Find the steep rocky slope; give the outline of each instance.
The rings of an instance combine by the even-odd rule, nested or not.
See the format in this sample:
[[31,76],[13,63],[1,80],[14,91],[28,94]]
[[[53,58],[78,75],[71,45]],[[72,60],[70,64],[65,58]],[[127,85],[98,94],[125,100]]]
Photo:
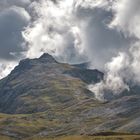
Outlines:
[[53,57],[48,54],[43,54],[40,58],[36,59],[26,59],[20,62],[20,64],[5,78],[0,81],[0,134],[3,135],[13,137],[14,139],[38,137],[52,137],[66,135],[102,135],[124,133],[140,133],[140,96],[138,87],[133,88],[129,93],[125,93],[123,96],[108,102],[103,102],[99,101],[95,98],[93,93],[87,89],[87,85],[92,83],[96,83],[103,79],[103,74],[97,70],[89,70],[84,67],[80,66],[65,64],[57,62]]

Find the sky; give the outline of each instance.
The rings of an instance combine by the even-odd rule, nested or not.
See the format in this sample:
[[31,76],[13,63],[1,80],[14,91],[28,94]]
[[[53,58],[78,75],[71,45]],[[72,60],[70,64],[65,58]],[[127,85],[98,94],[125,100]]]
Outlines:
[[140,83],[140,76],[139,71],[140,67],[140,51],[139,47],[140,43],[140,14],[139,16],[140,8],[140,0],[64,0],[2,0],[0,3],[0,78],[5,77],[18,64],[20,60],[27,58],[34,58],[38,57],[44,53],[48,53],[55,57],[59,62],[75,63],[79,63],[87,61],[90,62],[89,68],[94,69],[98,69],[105,72],[105,79],[96,85],[89,85],[89,89],[97,94],[97,98],[104,99],[104,91],[109,90],[114,96],[126,89],[129,90],[129,83],[138,84]]

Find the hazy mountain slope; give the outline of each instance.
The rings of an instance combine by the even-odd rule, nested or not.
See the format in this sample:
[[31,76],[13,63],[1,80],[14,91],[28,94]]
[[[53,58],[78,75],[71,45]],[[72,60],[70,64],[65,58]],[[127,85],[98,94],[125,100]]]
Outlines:
[[[53,137],[63,135],[87,135],[102,134],[100,135],[108,134],[108,132],[123,133],[140,133],[140,123],[139,119],[140,113],[140,99],[139,90],[132,90],[128,93],[125,93],[123,96],[111,101],[107,102],[101,102],[95,99],[93,94],[87,88],[88,83],[94,83],[98,82],[103,78],[103,74],[97,70],[89,70],[78,66],[74,66],[67,64],[58,63],[53,57],[47,54],[45,54],[37,59],[28,59],[21,61],[19,65],[13,70],[9,76],[5,78],[0,81],[0,112],[9,114],[0,114],[0,134],[16,138],[40,137]],[[130,92],[135,92],[138,94],[130,94]]]

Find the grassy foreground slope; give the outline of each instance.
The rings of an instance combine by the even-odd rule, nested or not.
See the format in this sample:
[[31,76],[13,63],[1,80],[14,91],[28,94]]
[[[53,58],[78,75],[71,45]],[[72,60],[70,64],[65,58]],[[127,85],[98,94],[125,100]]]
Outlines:
[[0,135],[0,140],[16,140],[14,138],[2,135]]
[[48,139],[50,138],[43,138],[39,137],[27,139],[30,140],[140,140],[140,135],[123,135],[121,136],[68,136],[53,138]]
[[[22,139],[25,140],[140,140],[140,135],[124,135],[122,136],[66,136],[54,138],[51,138],[37,137],[26,139]],[[11,137],[10,137],[2,135],[0,135],[0,140],[19,140]]]

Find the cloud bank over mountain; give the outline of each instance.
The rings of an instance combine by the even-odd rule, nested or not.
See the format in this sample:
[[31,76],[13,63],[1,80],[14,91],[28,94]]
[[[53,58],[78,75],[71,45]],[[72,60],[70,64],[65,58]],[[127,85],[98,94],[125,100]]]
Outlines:
[[[92,62],[92,67],[103,68],[104,64],[111,59],[111,57],[115,55],[118,50],[123,50],[128,48],[130,42],[128,40],[124,35],[117,31],[108,27],[108,25],[113,17],[112,13],[109,9],[111,8],[111,3],[113,2],[107,1],[77,1],[73,0],[57,1],[57,3],[50,1],[42,0],[42,1],[34,3],[34,8],[37,15],[37,19],[32,23],[31,27],[28,27],[24,33],[25,38],[30,45],[27,54],[28,57],[35,57],[40,55],[44,52],[48,52],[56,56],[61,57],[61,60],[67,62],[75,62],[80,61],[87,58]],[[58,42],[59,39],[59,44]]]
[[97,98],[104,99],[104,92],[109,90],[113,95],[121,92],[126,89],[129,90],[129,83],[139,84],[140,80],[139,69],[140,50],[139,47],[140,31],[139,0],[132,1],[130,0],[68,0],[40,0],[36,1],[24,0],[5,0],[0,3],[0,42],[0,58],[2,63],[0,67],[1,77],[5,76],[12,67],[17,64],[20,59],[28,57],[33,58],[38,57],[45,52],[46,52],[52,55],[58,60],[63,62],[76,63],[87,61],[91,62],[90,68],[96,68],[105,71],[105,80],[96,85],[90,85],[89,87],[97,96]]

